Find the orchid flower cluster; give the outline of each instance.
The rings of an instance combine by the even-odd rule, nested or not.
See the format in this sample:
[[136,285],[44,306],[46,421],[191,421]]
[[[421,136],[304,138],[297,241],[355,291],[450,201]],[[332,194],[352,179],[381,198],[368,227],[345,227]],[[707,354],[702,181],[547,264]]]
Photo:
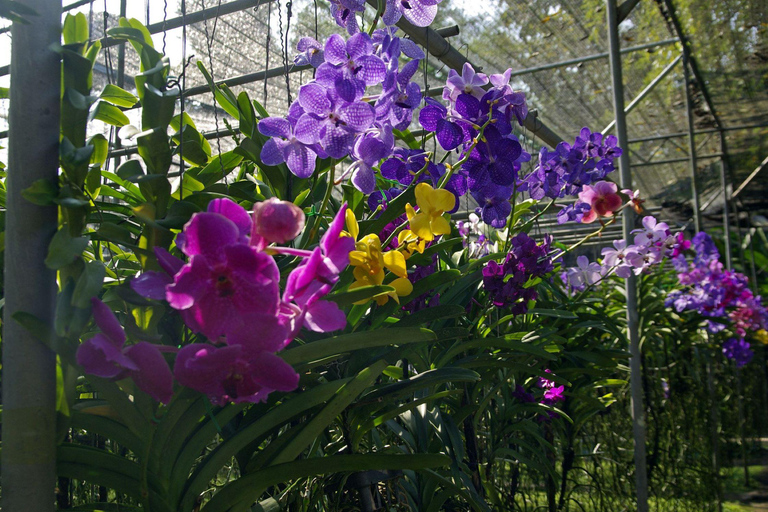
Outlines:
[[479,206],[477,212],[484,222],[496,228],[503,227],[511,211],[510,199],[515,191],[522,163],[530,161],[530,154],[524,151],[518,139],[513,133],[514,123],[522,125],[528,113],[524,92],[514,91],[510,84],[511,68],[503,74],[486,75],[475,71],[470,64],[465,63],[461,75],[451,69],[443,93],[443,100],[447,102],[447,106],[431,98],[425,100],[426,104],[419,114],[419,122],[426,131],[434,132],[438,143],[446,151],[459,150],[459,161],[449,168],[450,181],[446,181],[446,189],[453,187],[459,196],[468,190]]
[[638,275],[649,270],[665,258],[675,258],[690,247],[690,241],[686,240],[681,232],[673,234],[666,223],[660,222],[653,216],[645,216],[642,221],[643,228],[633,230],[634,238],[634,244],[628,244],[626,240],[613,240],[613,248],[608,247],[602,249],[602,263],[590,262],[586,256],[578,256],[577,261],[577,266],[568,268],[564,272],[563,279],[573,291],[583,291],[586,287],[594,285],[610,274],[614,274],[622,278],[626,278],[633,274]]
[[[347,318],[334,302],[323,300],[348,264],[354,241],[341,235],[347,206],[342,207],[315,249],[310,251],[277,246],[295,238],[304,227],[305,218],[302,210],[291,203],[273,198],[255,205],[252,215],[232,200],[224,198],[211,201],[206,212],[195,213],[176,239],[176,246],[189,259],[185,261],[156,246],[155,253],[162,271],[146,271],[130,283],[134,291],[146,298],[166,302],[178,312],[189,330],[206,337],[208,342],[197,342],[180,347],[176,355],[173,373],[180,384],[206,394],[214,404],[263,401],[273,390],[290,391],[297,387],[299,378],[293,368],[276,355],[296,337],[302,327],[319,332],[327,332],[345,328]],[[167,364],[159,355],[161,350],[172,351],[176,349],[141,342],[124,349],[125,335],[111,312],[102,303],[94,303],[94,318],[102,332],[81,345],[76,358],[86,372],[113,380],[131,376],[138,387],[165,404],[172,394],[172,381]],[[289,275],[281,297],[280,273],[274,258],[275,253],[297,256],[303,260]]]
[[[617,137],[610,135],[605,137],[599,132],[592,132],[585,126],[572,145],[564,141],[558,144],[553,152],[543,147],[540,151],[538,165],[534,171],[521,180],[519,190],[528,192],[533,199],[541,200],[545,197],[556,199],[579,194],[585,191],[584,186],[603,180],[615,169],[615,161],[622,153],[622,149],[617,146]],[[560,223],[575,220],[579,221],[586,208],[584,203],[590,203],[589,199],[580,197],[580,201],[563,209],[557,217]],[[597,193],[604,193],[601,189]]]
[[553,271],[553,264],[548,254],[552,239],[548,234],[542,243],[538,244],[523,231],[510,240],[511,249],[507,255],[502,265],[491,259],[482,270],[484,287],[492,303],[499,308],[510,308],[512,314],[518,315],[527,313],[529,302],[534,301],[539,297],[534,284],[534,280],[542,278]]
[[[402,17],[415,26],[426,27],[432,23],[437,13],[437,5],[442,0],[386,0],[385,8],[381,17],[382,22],[388,27],[395,25]],[[330,0],[330,12],[337,25],[347,30],[349,35],[354,35],[360,32],[360,27],[357,21],[356,14],[365,11],[365,0]]]
[[[302,53],[296,59],[296,63],[316,66],[315,78],[299,89],[298,99],[291,104],[286,117],[267,117],[258,123],[259,132],[271,138],[262,146],[261,159],[267,165],[286,164],[291,172],[301,178],[308,178],[314,173],[317,157],[339,159],[350,156],[353,161],[347,172],[351,173],[351,181],[362,193],[369,194],[376,189],[376,181],[373,168],[380,161],[392,155],[395,149],[393,130],[405,130],[411,123],[413,111],[421,102],[421,88],[411,80],[424,53],[414,42],[394,36],[395,29],[378,29],[372,36],[358,31],[346,41],[338,34],[331,35],[322,47],[318,41],[304,37],[297,46]],[[365,101],[367,87],[382,86],[382,91],[373,105]],[[399,62],[401,54],[412,59],[400,69]]]
[[[556,386],[554,381],[545,377],[538,377],[537,387],[544,390],[542,395],[537,400],[534,394],[525,390],[523,386],[518,384],[512,396],[524,403],[538,403],[549,406],[553,406],[558,403],[564,402],[566,398],[564,394],[565,390],[565,385]],[[548,410],[546,416],[539,415],[540,421],[548,421],[557,417],[557,413]],[[549,368],[544,371],[549,374],[553,374]]]
[[481,220],[475,212],[468,215],[468,221],[459,221],[456,223],[458,232],[463,240],[463,245],[467,252],[468,258],[481,258],[492,253],[498,252],[498,245],[481,225]]
[[[674,307],[677,311],[692,310],[707,318],[717,318],[728,317],[731,323],[730,328],[735,335],[723,344],[723,353],[740,367],[748,363],[754,354],[745,338],[749,334],[754,335],[762,330],[768,329],[768,311],[759,296],[755,296],[749,288],[747,279],[743,274],[725,269],[719,259],[719,253],[712,240],[706,233],[702,232],[694,236],[692,242],[695,256],[690,263],[682,257],[678,257],[672,261],[678,271],[678,281],[685,288],[671,292],[666,299],[667,306]],[[724,331],[728,326],[716,320],[708,320],[707,325],[710,332]]]

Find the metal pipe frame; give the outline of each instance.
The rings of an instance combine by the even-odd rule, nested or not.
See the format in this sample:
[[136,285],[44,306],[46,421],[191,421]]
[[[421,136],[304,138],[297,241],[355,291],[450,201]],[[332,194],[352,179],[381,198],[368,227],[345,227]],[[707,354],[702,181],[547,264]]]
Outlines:
[[736,198],[755,177],[758,173],[764,169],[768,163],[768,156],[758,166],[745,180],[733,193],[731,197]]
[[56,189],[58,182],[60,115],[61,57],[57,50],[61,37],[61,0],[28,0],[23,3],[39,14],[28,17],[28,24],[13,23],[9,120],[10,130],[7,193],[5,264],[5,304],[3,313],[2,458],[3,509],[11,511],[53,512],[55,507],[56,463],[56,353],[14,319],[15,314],[21,312],[33,315],[44,325],[53,325],[56,294],[56,273],[44,264],[49,245],[58,225],[56,205],[40,206],[26,200],[21,192],[40,179]]
[[[698,130],[694,131],[695,135],[716,133],[731,131],[736,131],[763,128],[768,128],[768,123],[760,123],[762,124],[746,125],[739,125],[728,127],[710,129]],[[675,133],[631,139],[627,142],[631,143],[640,143],[666,139],[684,137],[688,135],[688,132],[680,132]]]
[[697,172],[696,149],[694,129],[694,124],[693,101],[690,89],[691,82],[689,69],[688,52],[684,50],[683,55],[684,89],[686,101],[686,109],[688,129],[689,161],[689,169],[691,178],[692,200],[694,227],[697,233],[701,231],[702,224],[699,193],[699,188]]
[[[645,432],[645,414],[643,402],[642,373],[640,348],[637,277],[633,273],[627,278],[625,287],[627,306],[627,333],[630,347],[630,379],[631,405],[633,426],[636,496],[637,500],[636,507],[637,512],[648,512],[648,492]],[[611,75],[612,81],[616,133],[619,147],[628,147],[623,85],[622,68],[618,27],[619,21],[616,0],[606,0]],[[633,190],[630,164],[628,151],[623,151],[619,160],[621,188]],[[634,211],[626,209],[622,215],[624,239],[630,239],[635,219]],[[680,58],[678,57],[661,75],[667,74]],[[654,80],[657,84],[663,76]]]
[[[605,52],[582,57],[538,66],[511,72],[511,77],[519,76],[536,72],[564,67],[586,62],[608,58],[609,54]],[[622,54],[630,53],[646,49],[678,43],[678,39],[667,39],[661,41],[635,46],[624,48],[621,51]]]
[[[628,114],[653,90],[674,68],[682,59],[683,55],[682,54],[677,57],[661,71],[659,75],[650,83],[628,104],[624,110],[624,115]],[[603,129],[601,133],[605,135],[611,131],[616,125],[617,120],[614,120]]]
[[[683,157],[685,158],[680,158],[664,160],[644,162],[645,163],[632,164],[632,167],[642,167],[658,165],[667,164],[686,162],[690,162],[690,157]],[[715,154],[703,155],[698,157],[698,159],[720,158],[724,155],[721,153],[713,153]]]

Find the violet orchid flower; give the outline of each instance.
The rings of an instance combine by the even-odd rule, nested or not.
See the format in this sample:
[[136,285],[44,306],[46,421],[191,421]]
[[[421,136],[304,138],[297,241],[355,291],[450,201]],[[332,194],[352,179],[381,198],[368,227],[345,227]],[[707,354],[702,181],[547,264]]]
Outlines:
[[318,83],[310,82],[300,88],[298,100],[305,112],[298,120],[294,130],[297,140],[301,143],[309,145],[319,143],[331,158],[343,158],[349,154],[356,134],[364,131],[371,126],[375,118],[374,108],[368,103],[360,101],[347,102],[341,99],[333,90],[325,88]]
[[260,133],[271,138],[262,147],[260,158],[264,164],[272,166],[285,163],[290,171],[299,178],[309,178],[314,172],[318,152],[312,143],[305,143],[301,141],[295,132],[296,128],[296,121],[286,118],[269,117],[259,121],[258,126]]
[[316,74],[316,81],[326,87],[335,89],[335,93],[345,101],[350,102],[361,99],[364,94],[366,86],[378,85],[384,80],[386,73],[386,67],[381,58],[373,54],[373,46],[370,36],[365,33],[357,33],[346,41],[338,34],[331,35],[326,42],[324,52],[326,62],[319,67]]
[[318,41],[310,37],[302,37],[297,44],[297,50],[301,53],[294,58],[294,63],[298,66],[310,65],[315,68],[319,67],[323,63],[325,62],[323,47]]
[[387,0],[385,10],[381,20],[388,26],[395,25],[403,16],[409,22],[415,26],[420,27],[427,27],[433,22],[437,12],[437,5],[441,0]]
[[482,73],[476,73],[473,67],[469,63],[465,63],[462,69],[462,73],[460,76],[455,70],[451,69],[443,93],[443,99],[455,103],[461,93],[473,96],[479,100],[485,93],[483,86],[489,83],[488,77]]

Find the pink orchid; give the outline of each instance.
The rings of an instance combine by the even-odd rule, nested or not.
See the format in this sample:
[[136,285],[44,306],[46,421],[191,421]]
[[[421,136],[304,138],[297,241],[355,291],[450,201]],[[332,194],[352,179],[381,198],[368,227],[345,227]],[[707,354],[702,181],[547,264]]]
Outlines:
[[586,184],[578,195],[580,201],[590,205],[591,210],[585,213],[582,219],[582,223],[590,223],[595,221],[599,217],[610,217],[622,206],[623,202],[621,198],[617,193],[618,189],[615,183],[605,181],[601,181],[592,186]]

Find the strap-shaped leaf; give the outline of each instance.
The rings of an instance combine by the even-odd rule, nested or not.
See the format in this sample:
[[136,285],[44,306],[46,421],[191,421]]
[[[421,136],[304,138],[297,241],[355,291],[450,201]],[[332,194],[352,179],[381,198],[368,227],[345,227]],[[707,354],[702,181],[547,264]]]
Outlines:
[[338,336],[317,341],[284,351],[281,355],[285,361],[294,366],[357,350],[384,346],[423,342],[437,339],[436,335],[429,329],[415,328],[391,329],[380,329],[372,331],[364,331]]
[[341,455],[319,458],[313,458],[272,466],[245,476],[226,486],[213,497],[203,508],[201,512],[224,512],[237,505],[249,505],[256,501],[266,488],[277,484],[317,475],[363,471],[376,469],[381,470],[397,469],[412,470],[421,470],[438,467],[444,467],[450,464],[450,457],[440,454],[395,455],[383,454],[369,454],[365,455]]

